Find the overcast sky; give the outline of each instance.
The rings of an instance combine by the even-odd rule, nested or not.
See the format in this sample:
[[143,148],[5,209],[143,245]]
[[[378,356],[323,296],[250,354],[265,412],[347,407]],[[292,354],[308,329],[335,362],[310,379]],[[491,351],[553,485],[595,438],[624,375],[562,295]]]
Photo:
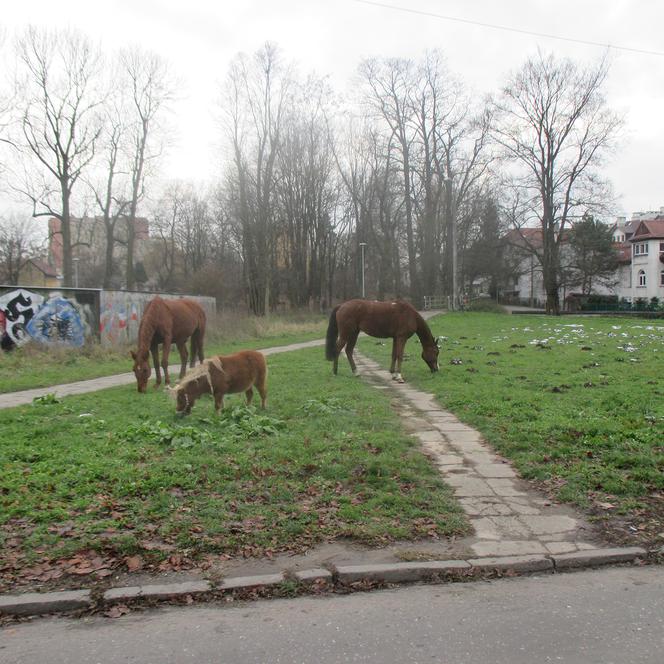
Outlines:
[[[355,0],[155,0],[5,0],[0,18],[10,35],[28,24],[79,28],[109,49],[135,43],[154,50],[169,60],[183,86],[176,109],[177,141],[163,166],[164,177],[209,180],[220,168],[213,148],[219,137],[214,118],[218,90],[231,58],[239,51],[253,52],[268,40],[278,43],[287,59],[298,61],[301,69],[329,75],[335,88],[343,92],[361,59],[368,56],[419,57],[426,48],[442,48],[451,69],[479,96],[498,90],[506,76],[539,48],[586,62],[601,57],[605,48],[500,30],[363,4]],[[657,0],[383,0],[385,4],[528,31],[664,53],[664,2]],[[664,182],[662,160],[664,153],[664,57],[612,49],[607,95],[611,107],[627,116],[622,144],[608,170],[623,211],[650,210],[664,206]]]

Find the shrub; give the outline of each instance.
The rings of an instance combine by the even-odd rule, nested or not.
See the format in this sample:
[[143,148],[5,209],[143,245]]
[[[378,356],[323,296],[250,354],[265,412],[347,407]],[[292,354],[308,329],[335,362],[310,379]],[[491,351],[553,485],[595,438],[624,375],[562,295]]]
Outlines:
[[466,311],[493,313],[499,313],[503,314],[507,313],[507,310],[490,298],[479,298],[471,301],[466,306]]

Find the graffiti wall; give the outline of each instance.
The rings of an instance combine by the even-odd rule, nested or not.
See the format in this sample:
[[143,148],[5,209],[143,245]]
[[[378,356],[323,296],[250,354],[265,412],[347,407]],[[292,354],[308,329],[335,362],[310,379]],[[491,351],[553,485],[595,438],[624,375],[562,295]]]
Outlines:
[[55,289],[36,289],[19,287],[12,289],[3,288],[0,292],[0,346],[6,350],[33,341],[46,344],[55,343],[79,347],[94,335],[96,314],[95,296],[77,291],[66,291]]
[[[157,293],[117,291],[105,291],[93,289],[64,289],[30,288],[0,286],[0,346],[6,351],[31,341],[43,344],[62,344],[77,347],[83,346],[87,341],[98,341],[107,347],[136,342],[141,316],[146,305]],[[217,312],[215,298],[188,296],[200,303],[210,318]],[[159,293],[165,299],[176,299],[183,296]]]
[[[138,334],[138,329],[144,309],[148,302],[155,297],[156,293],[151,293],[131,291],[101,291],[100,301],[99,335],[102,345],[111,346],[137,342]],[[209,318],[216,314],[216,300],[210,297],[187,296],[196,301],[204,308]],[[159,293],[158,295],[165,299],[178,299],[183,297],[179,295]]]

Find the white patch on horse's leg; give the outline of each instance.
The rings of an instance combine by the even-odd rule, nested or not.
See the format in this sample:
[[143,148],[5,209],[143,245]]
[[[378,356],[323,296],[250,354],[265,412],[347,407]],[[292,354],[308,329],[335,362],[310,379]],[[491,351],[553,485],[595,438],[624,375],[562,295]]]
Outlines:
[[405,383],[405,381],[400,373],[396,373],[392,380],[394,380],[399,383]]

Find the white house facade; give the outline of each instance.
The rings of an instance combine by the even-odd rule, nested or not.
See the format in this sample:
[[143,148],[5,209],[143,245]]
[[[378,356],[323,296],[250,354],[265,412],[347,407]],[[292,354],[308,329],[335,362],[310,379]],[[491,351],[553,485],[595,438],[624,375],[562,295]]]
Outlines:
[[618,295],[632,302],[641,299],[649,300],[656,298],[664,301],[664,214],[655,218],[638,221],[633,233],[628,239],[631,250],[631,261],[626,274],[621,279],[618,289]]
[[[664,206],[657,211],[634,213],[629,221],[622,217],[618,218],[613,227],[613,238],[619,257],[619,265],[615,277],[615,284],[610,286],[599,284],[593,285],[593,293],[601,295],[613,295],[633,303],[644,300],[648,302],[655,298],[664,303]],[[541,246],[541,233],[539,229],[528,228],[510,232],[506,238],[507,243],[520,257],[514,272],[513,283],[507,284],[503,291],[504,296],[532,306],[541,306],[546,299],[541,266],[532,248]],[[560,299],[564,302],[569,293],[561,286]],[[563,243],[562,257],[565,261],[565,243]]]

